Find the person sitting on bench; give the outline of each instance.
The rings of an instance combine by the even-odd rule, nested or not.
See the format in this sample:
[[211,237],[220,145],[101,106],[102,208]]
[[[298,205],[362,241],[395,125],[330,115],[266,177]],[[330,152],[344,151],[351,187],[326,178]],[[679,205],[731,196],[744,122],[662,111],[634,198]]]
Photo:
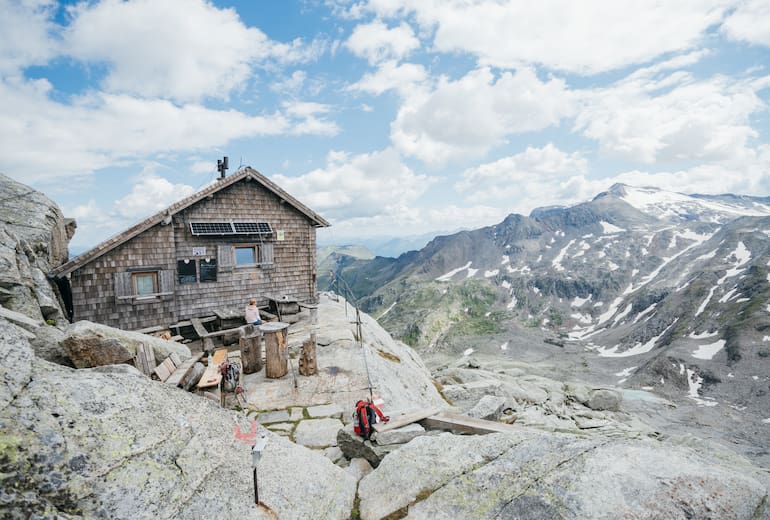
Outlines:
[[253,325],[257,326],[262,324],[262,320],[257,305],[256,299],[251,299],[245,309],[245,320],[247,324]]

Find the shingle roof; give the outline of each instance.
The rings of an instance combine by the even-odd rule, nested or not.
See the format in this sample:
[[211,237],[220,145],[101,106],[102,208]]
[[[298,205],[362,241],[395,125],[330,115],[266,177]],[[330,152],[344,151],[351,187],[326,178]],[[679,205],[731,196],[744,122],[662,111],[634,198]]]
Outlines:
[[233,184],[249,178],[254,180],[279,197],[287,202],[310,220],[314,227],[326,227],[330,226],[329,222],[300,202],[262,174],[250,167],[246,167],[232,175],[219,180],[215,183],[192,195],[175,203],[163,210],[122,232],[112,237],[69,261],[54,269],[49,273],[49,277],[60,278],[65,276],[122,244],[179,212]]

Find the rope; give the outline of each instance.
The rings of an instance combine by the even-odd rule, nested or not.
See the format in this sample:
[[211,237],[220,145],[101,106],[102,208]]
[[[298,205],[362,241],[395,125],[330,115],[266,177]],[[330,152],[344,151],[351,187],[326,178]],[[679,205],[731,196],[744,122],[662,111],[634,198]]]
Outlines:
[[346,297],[346,314],[347,312],[347,302],[352,301],[356,312],[356,333],[361,350],[364,362],[367,378],[370,401],[373,401],[373,387],[366,354],[366,350],[364,349],[363,338],[362,323],[360,315],[360,307],[355,295],[347,282],[344,278],[341,273],[337,273],[331,272],[330,289],[335,283],[340,288],[339,280],[342,284],[342,292],[347,293]]

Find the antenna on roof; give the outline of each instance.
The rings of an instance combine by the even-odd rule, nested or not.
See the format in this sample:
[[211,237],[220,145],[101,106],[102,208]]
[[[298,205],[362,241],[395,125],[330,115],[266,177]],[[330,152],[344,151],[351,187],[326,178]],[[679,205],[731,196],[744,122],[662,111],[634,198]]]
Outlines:
[[223,159],[217,161],[217,170],[219,171],[220,175],[220,179],[224,179],[226,175],[225,171],[229,168],[228,163],[228,157],[224,155]]

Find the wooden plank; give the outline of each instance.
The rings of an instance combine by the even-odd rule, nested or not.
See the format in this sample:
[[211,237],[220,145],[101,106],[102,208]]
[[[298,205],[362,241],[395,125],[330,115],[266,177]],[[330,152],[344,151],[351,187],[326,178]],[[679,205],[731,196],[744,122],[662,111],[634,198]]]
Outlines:
[[196,318],[191,318],[191,323],[196,333],[200,338],[204,338],[208,336],[209,332],[205,328],[202,323],[200,319]]
[[182,381],[192,369],[196,362],[200,360],[204,353],[201,352],[182,362],[165,382],[173,386],[179,386]]
[[137,349],[135,360],[135,367],[148,377],[152,374],[155,367],[155,359],[153,350],[147,343],[140,343]]
[[181,365],[182,363],[181,359],[177,353],[176,352],[172,352],[169,356],[175,367],[175,368]]
[[429,408],[425,410],[417,411],[402,415],[392,417],[387,423],[376,423],[373,427],[377,433],[391,430],[402,427],[438,414],[441,411],[437,408]]
[[154,369],[155,374],[157,375],[162,382],[167,380],[176,367],[172,360],[167,357],[163,362]]
[[197,385],[198,388],[205,388],[217,386],[221,380],[221,375],[219,365],[226,359],[228,351],[226,348],[216,350],[213,354],[213,362],[207,368]]
[[517,426],[498,422],[472,418],[467,416],[457,414],[445,413],[440,413],[424,419],[419,422],[428,429],[438,429],[451,431],[457,433],[483,434],[492,433],[507,433],[522,432],[522,428]]

